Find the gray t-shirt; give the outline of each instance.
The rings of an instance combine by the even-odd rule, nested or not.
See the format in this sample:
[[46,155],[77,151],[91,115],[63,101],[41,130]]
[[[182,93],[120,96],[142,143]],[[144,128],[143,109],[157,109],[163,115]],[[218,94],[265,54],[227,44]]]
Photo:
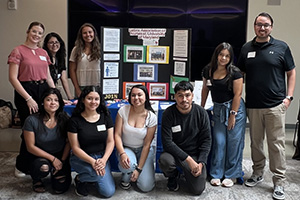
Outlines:
[[64,147],[66,142],[66,138],[60,136],[57,125],[53,128],[51,129],[49,128],[44,124],[42,120],[40,120],[38,114],[34,114],[26,118],[23,128],[23,130],[34,132],[35,138],[35,145],[41,149],[47,152],[52,154],[54,153],[61,152],[62,151]]

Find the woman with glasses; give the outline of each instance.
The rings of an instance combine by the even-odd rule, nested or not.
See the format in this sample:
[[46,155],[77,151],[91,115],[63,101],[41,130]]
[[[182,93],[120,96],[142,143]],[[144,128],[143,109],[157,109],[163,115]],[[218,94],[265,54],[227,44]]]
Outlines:
[[[30,114],[38,112],[39,108],[38,103],[43,93],[50,87],[54,88],[55,86],[50,74],[48,65],[52,63],[46,51],[40,47],[40,43],[43,37],[45,29],[43,24],[39,22],[32,22],[29,26],[26,33],[27,33],[26,41],[21,45],[15,47],[8,57],[9,71],[9,80],[15,90],[14,95],[14,102],[18,111],[22,127],[25,120]],[[19,154],[16,161],[16,166],[15,175],[18,177],[24,177],[28,173],[28,169],[24,163],[26,163],[28,154],[22,133],[21,137],[22,141]]]
[[74,86],[76,95],[78,98],[80,95],[82,90],[87,86],[100,86],[100,44],[95,27],[89,23],[84,23],[80,28],[77,34],[77,37],[75,42],[75,46],[72,51],[70,57],[69,61],[70,77]]
[[47,34],[44,40],[43,47],[47,52],[49,56],[52,63],[49,66],[50,73],[55,85],[58,83],[58,80],[61,80],[62,85],[64,89],[68,99],[73,99],[73,96],[70,91],[67,77],[66,66],[66,51],[65,44],[61,37],[56,33],[54,32],[50,32],[52,33]]

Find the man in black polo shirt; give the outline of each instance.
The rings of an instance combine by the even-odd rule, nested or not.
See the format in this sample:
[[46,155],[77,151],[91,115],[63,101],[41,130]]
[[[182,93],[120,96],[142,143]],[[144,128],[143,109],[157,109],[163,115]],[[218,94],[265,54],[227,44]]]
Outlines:
[[[284,199],[284,184],[286,180],[285,171],[286,173],[285,146],[285,117],[286,111],[293,99],[296,75],[295,66],[291,52],[288,46],[285,42],[275,39],[270,34],[273,27],[273,18],[267,13],[261,13],[255,18],[254,27],[256,37],[251,41],[247,43],[242,47],[239,59],[237,65],[246,75],[246,104],[248,116],[250,124],[251,153],[253,164],[253,174],[245,183],[246,186],[252,187],[263,181],[263,176],[266,159],[263,147],[263,143],[266,132],[268,146],[270,169],[273,174],[274,191],[272,196],[276,199]],[[287,89],[286,86],[285,74],[287,77]]]

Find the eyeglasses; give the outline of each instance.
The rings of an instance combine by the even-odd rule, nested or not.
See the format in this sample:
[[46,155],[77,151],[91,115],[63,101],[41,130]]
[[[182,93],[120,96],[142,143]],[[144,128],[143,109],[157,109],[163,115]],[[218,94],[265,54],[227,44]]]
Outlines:
[[48,42],[49,45],[59,45],[61,43],[58,41],[54,41],[56,42],[51,41],[53,42]]
[[264,24],[259,23],[255,24],[255,25],[260,28],[265,27],[263,28],[267,29],[271,27],[273,26],[269,24]]

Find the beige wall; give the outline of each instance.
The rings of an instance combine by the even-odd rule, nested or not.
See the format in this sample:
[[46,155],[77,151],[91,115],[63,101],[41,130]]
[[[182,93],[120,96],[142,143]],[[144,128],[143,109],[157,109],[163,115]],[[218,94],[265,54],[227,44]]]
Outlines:
[[[7,10],[7,0],[0,0],[0,22],[1,26],[0,33],[1,42],[0,49],[0,65],[1,69],[0,78],[0,98],[12,101],[13,103],[13,89],[8,80],[8,73],[7,56],[14,47],[24,42],[26,34],[25,33],[28,26],[31,21],[40,21],[46,26],[46,33],[54,31],[60,34],[65,41],[67,41],[67,0],[17,0],[18,10]],[[300,27],[300,16],[299,12],[300,4],[300,0],[281,0],[281,6],[271,6],[267,5],[268,0],[249,0],[248,24],[247,39],[249,41],[254,37],[253,24],[253,20],[257,14],[263,11],[269,12],[274,19],[274,25],[272,35],[276,38],[283,40],[288,43],[292,51],[296,65],[300,63],[300,39],[299,35]],[[298,111],[300,92],[297,86],[294,95],[295,99],[287,113],[287,124],[295,124]],[[299,85],[300,72],[297,73],[297,85]]]

